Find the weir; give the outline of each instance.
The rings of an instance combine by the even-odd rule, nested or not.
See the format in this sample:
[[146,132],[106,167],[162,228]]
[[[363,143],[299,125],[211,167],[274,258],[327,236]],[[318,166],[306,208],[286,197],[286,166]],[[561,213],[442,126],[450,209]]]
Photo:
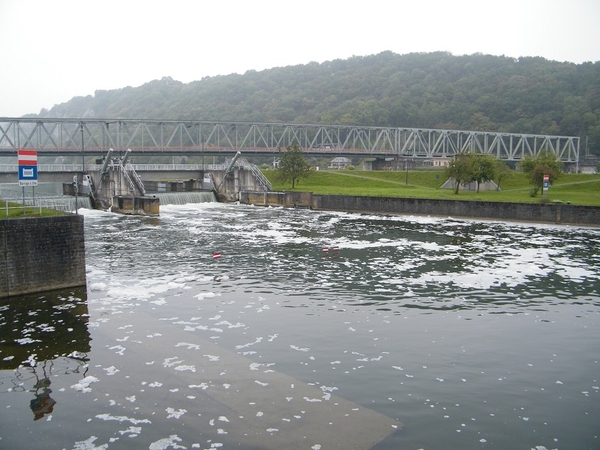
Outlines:
[[[267,192],[271,190],[271,185],[258,168],[242,158],[239,151],[228,164],[225,170],[200,170],[196,173],[189,173],[190,179],[174,179],[142,180],[133,166],[127,162],[131,153],[129,148],[123,157],[111,158],[112,148],[106,156],[101,166],[95,165],[96,170],[90,171],[83,176],[82,188],[85,192],[89,192],[95,207],[102,209],[112,208],[112,211],[128,214],[159,215],[159,204],[178,204],[223,201],[229,202],[239,200],[242,191],[254,191]],[[80,190],[73,185],[73,193]]]
[[215,194],[211,191],[203,191],[199,192],[179,192],[161,193],[149,194],[160,198],[160,205],[181,205],[191,203],[204,203],[217,202]]

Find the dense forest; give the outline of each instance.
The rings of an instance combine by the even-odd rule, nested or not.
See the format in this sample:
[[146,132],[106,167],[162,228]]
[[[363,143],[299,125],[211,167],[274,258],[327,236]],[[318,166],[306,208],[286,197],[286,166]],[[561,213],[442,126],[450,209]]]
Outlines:
[[600,154],[600,62],[578,64],[550,61],[540,57],[514,58],[479,54],[456,56],[443,52],[398,55],[390,51],[375,55],[285,67],[205,78],[189,83],[183,83],[168,77],[139,86],[106,91],[98,89],[93,96],[77,97],[40,113],[41,117],[164,119],[312,123],[434,128],[580,136],[582,140],[582,154]]

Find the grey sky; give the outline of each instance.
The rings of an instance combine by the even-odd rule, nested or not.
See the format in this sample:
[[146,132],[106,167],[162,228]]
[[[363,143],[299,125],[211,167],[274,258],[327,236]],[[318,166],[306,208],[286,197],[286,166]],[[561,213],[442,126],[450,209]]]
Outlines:
[[387,50],[397,53],[448,51],[455,55],[479,53],[512,56],[541,56],[551,60],[575,62],[600,61],[600,0],[451,0],[394,1],[390,0],[353,1],[304,0],[300,2],[216,0],[207,1],[175,0],[0,0],[0,117],[11,117],[39,111],[80,95],[93,95],[95,91],[137,86],[168,75],[184,83],[204,77],[234,73],[372,54]]

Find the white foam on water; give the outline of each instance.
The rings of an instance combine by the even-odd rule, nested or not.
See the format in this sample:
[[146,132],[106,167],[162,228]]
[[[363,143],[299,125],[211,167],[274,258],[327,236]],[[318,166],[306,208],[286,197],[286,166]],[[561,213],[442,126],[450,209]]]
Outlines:
[[100,380],[97,378],[92,376],[88,376],[73,385],[71,385],[71,388],[81,392],[86,393],[91,392],[92,390],[89,386],[93,383],[97,382]]
[[98,419],[105,421],[129,422],[135,425],[142,424],[151,424],[152,422],[148,419],[138,419],[132,418],[125,416],[114,416],[110,414],[105,413],[103,414],[99,414],[95,416]]
[[167,412],[167,419],[173,418],[178,419],[186,413],[188,411],[184,409],[180,409],[176,410],[172,407],[168,407],[164,410]]
[[73,449],[76,450],[103,450],[108,449],[108,444],[104,444],[99,446],[97,446],[93,443],[98,439],[96,436],[91,436],[91,437],[84,441],[79,441],[75,442]]
[[113,366],[111,366],[107,368],[102,369],[106,371],[108,376],[113,376],[120,371],[120,370]]
[[182,442],[182,439],[175,435],[171,435],[167,438],[163,438],[150,444],[149,450],[165,450],[170,448],[175,449],[186,449],[187,447],[177,444],[177,442]]
[[196,372],[196,368],[195,365],[179,365],[174,368],[174,370],[179,371],[187,371]]

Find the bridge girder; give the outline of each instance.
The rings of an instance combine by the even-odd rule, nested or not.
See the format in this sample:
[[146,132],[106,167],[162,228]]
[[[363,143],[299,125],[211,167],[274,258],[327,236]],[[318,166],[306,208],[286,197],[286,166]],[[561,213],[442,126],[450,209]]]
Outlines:
[[506,161],[518,161],[529,155],[534,156],[543,151],[553,152],[562,162],[579,163],[580,139],[576,137],[451,130],[335,125],[199,121],[179,121],[114,119],[0,118],[0,156],[14,155],[18,149],[35,149],[43,155],[105,154],[110,147],[120,152],[130,148],[137,154],[158,155],[201,154],[210,155],[242,153],[270,154],[296,143],[308,154],[321,155],[349,155],[368,157],[446,158],[465,152],[489,154]]

